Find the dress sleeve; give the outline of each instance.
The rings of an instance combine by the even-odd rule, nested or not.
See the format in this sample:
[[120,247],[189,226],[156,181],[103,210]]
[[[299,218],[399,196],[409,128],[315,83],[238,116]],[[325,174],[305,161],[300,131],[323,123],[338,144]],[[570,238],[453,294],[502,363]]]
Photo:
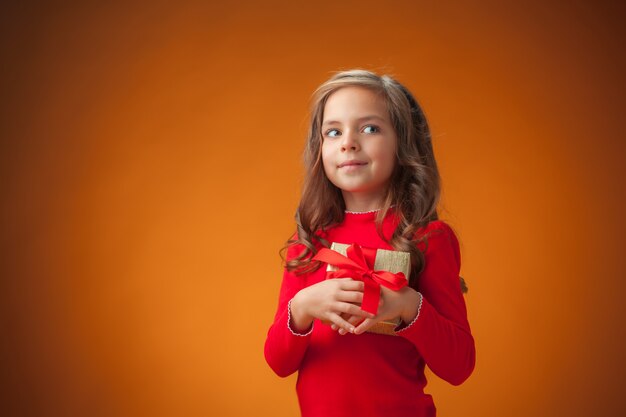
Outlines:
[[459,385],[471,375],[475,364],[475,345],[468,321],[466,307],[460,285],[459,275],[460,271],[460,253],[458,240],[450,227],[441,221],[430,222],[427,228],[429,233],[427,247],[424,254],[425,267],[418,281],[418,290],[422,296],[417,316],[413,322],[406,326],[401,325],[396,330],[397,335],[404,337],[415,345],[418,351],[434,374],[454,385]]
[[[265,343],[264,352],[267,363],[278,376],[285,377],[297,371],[308,347],[313,327],[304,333],[300,333],[292,329],[290,321],[291,317],[290,304],[291,300],[300,290],[306,286],[306,275],[298,275],[285,269],[280,290],[278,306],[273,323],[269,329]],[[298,245],[289,247],[287,253],[287,259],[292,259],[303,247]]]

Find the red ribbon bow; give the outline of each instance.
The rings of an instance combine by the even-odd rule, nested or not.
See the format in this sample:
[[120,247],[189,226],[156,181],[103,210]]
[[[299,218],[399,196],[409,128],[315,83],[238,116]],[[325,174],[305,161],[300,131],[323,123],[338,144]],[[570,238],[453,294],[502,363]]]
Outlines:
[[[393,273],[386,271],[374,271],[364,254],[362,248],[357,244],[353,244],[348,247],[346,252],[347,256],[342,255],[336,251],[325,248],[320,249],[313,259],[314,260],[325,262],[338,268],[337,270],[328,272],[327,279],[332,278],[341,278],[350,277],[364,282],[364,292],[363,301],[361,306],[362,310],[369,312],[373,314],[377,314],[380,297],[380,286],[382,285],[395,291],[397,291],[407,285],[407,280],[403,272]],[[372,259],[375,259],[375,249],[373,253]]]

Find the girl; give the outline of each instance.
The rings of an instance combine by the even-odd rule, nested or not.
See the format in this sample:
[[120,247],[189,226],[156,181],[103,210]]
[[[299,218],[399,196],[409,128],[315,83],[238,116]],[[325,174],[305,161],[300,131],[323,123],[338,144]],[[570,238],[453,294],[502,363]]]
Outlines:
[[[282,378],[298,371],[297,392],[303,417],[376,416],[435,416],[435,407],[430,395],[424,393],[426,365],[438,376],[454,385],[462,384],[474,370],[475,350],[459,279],[460,257],[458,241],[450,227],[438,219],[436,208],[439,196],[439,176],[427,123],[421,108],[408,90],[392,78],[361,70],[339,72],[314,92],[311,122],[305,152],[305,183],[296,216],[297,234],[287,242],[286,264],[276,315],[265,342],[265,357],[271,368]],[[410,253],[411,267],[408,285],[396,290],[380,286],[380,299],[376,313],[362,309],[366,278],[351,275],[327,277],[326,264],[314,257],[332,242],[356,244],[363,248],[395,250]],[[393,336],[368,332],[377,322],[401,317]]]

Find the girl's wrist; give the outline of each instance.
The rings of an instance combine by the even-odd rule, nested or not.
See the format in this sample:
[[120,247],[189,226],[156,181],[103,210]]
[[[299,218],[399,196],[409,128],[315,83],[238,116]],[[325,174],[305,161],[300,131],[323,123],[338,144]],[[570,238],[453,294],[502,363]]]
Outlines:
[[298,292],[292,299],[290,303],[291,320],[294,328],[298,330],[305,330],[309,328],[313,322],[313,317],[309,316],[306,312],[302,305],[302,295]]
[[401,314],[401,318],[404,323],[410,323],[414,320],[418,313],[419,306],[421,298],[421,294],[414,290],[413,288],[408,287],[405,291],[405,302],[404,304],[405,308]]

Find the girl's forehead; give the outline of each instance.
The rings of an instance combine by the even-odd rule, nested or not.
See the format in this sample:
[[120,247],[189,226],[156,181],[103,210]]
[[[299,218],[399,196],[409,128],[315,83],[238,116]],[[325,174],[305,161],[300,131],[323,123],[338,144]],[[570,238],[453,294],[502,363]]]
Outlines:
[[382,94],[366,87],[356,86],[347,86],[339,89],[330,94],[324,106],[324,120],[331,119],[337,117],[345,118],[356,117],[363,117],[365,112],[370,115],[388,119],[388,110],[386,100]]

